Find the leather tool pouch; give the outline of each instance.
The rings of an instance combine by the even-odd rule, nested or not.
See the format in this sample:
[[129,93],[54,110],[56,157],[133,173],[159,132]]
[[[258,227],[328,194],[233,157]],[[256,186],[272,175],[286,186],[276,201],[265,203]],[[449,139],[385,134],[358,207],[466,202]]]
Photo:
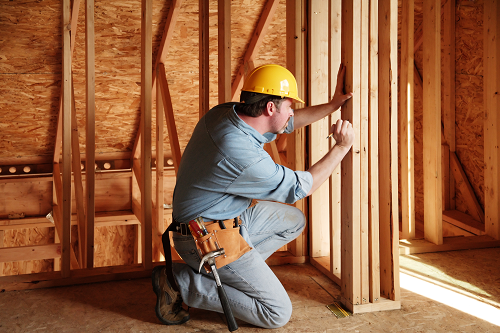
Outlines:
[[[201,257],[210,252],[215,251],[221,248],[224,248],[225,254],[215,258],[216,266],[218,269],[240,258],[244,253],[248,252],[252,249],[240,234],[239,232],[240,226],[236,227],[232,225],[233,220],[225,220],[226,229],[222,229],[217,221],[210,224],[205,224],[208,234],[200,238],[194,237],[197,249],[199,250]],[[211,272],[209,265],[204,265],[207,272]]]

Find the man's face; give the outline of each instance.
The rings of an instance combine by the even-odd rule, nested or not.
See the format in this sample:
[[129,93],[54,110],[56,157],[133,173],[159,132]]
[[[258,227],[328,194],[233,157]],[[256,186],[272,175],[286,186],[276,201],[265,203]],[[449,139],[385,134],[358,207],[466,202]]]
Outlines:
[[288,98],[284,99],[278,109],[274,104],[274,109],[277,111],[273,113],[272,128],[272,133],[277,134],[282,134],[288,125],[289,118],[293,116],[293,109],[291,108],[292,100]]

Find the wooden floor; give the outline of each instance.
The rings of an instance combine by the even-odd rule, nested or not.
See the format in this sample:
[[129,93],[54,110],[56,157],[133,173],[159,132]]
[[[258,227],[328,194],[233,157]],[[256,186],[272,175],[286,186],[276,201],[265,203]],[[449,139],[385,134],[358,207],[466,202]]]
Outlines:
[[[0,332],[228,332],[222,315],[195,309],[190,309],[191,319],[185,325],[167,327],[160,324],[154,313],[155,296],[152,290],[150,279],[133,280],[55,288],[0,293]],[[325,307],[339,296],[340,289],[309,264],[274,266],[273,269],[288,291],[294,307],[292,318],[285,327],[272,331],[281,332],[500,332],[500,327],[402,288],[402,310],[362,314],[338,319]],[[423,254],[399,257],[402,269],[407,274],[418,275],[437,280],[440,285],[447,285],[470,296],[480,298],[500,311],[500,248]],[[265,331],[239,321],[240,328],[237,332]]]

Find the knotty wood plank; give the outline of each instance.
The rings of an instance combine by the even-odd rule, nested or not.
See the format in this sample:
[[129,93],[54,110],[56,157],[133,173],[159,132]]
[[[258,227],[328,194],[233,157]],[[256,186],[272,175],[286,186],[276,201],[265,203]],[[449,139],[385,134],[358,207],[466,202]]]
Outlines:
[[423,149],[424,153],[423,157],[424,191],[424,227],[425,239],[438,245],[443,243],[442,230],[442,186],[441,163],[441,64],[440,31],[441,22],[440,17],[440,0],[426,0],[423,4],[424,25],[423,30],[423,111]]
[[371,0],[370,5],[369,58],[369,158],[369,205],[370,209],[369,216],[369,245],[370,267],[369,277],[370,279],[370,292],[369,299],[371,303],[380,301],[380,291],[379,226],[379,175],[378,160],[379,156],[378,151],[379,147],[378,140],[378,76],[379,64],[378,53],[378,0]]
[[61,253],[61,244],[49,244],[47,245],[21,246],[22,247],[8,247],[6,248],[0,247],[0,262],[9,262],[31,260],[36,260],[51,259],[55,258],[60,257]]
[[[329,47],[328,35],[324,30],[328,23],[329,15],[328,4],[325,0],[324,2],[310,2],[310,35],[309,56],[310,72],[309,95],[311,105],[315,105],[325,103],[329,101],[329,93],[328,89],[329,83],[328,59]],[[309,197],[310,209],[310,253],[311,257],[317,257],[326,256],[330,254],[329,219],[329,183],[325,182]],[[310,125],[310,133],[309,138],[310,142],[309,151],[310,165],[317,163],[329,150],[328,140],[326,138],[329,133],[329,123],[328,118],[324,118]]]
[[[329,182],[330,186],[329,190],[330,196],[330,267],[331,273],[336,276],[340,276],[341,268],[341,176],[341,168],[339,164],[330,177]],[[330,96],[333,96],[337,83],[337,72],[340,66],[341,60],[341,32],[342,22],[341,17],[342,13],[341,8],[342,0],[334,0],[330,2],[330,54],[329,58],[330,64]],[[341,117],[340,112],[334,112],[330,117],[330,126],[336,123]],[[332,148],[335,140],[331,139],[329,143],[330,150]]]
[[[286,8],[286,17],[287,23],[286,32],[287,50],[286,57],[287,67],[294,75],[297,82],[299,96],[306,96],[305,91],[307,72],[306,73],[305,55],[307,35],[306,25],[307,19],[306,15],[307,11],[307,5],[304,0],[288,1]],[[287,135],[287,166],[293,170],[305,171],[305,128],[297,129],[292,133]],[[307,226],[304,232],[297,238],[288,245],[289,251],[294,255],[298,257],[307,255],[308,251],[307,233]],[[306,199],[296,201],[295,206],[308,216],[307,210]],[[293,103],[295,109],[301,108],[303,103]]]
[[379,108],[379,165],[380,237],[380,296],[396,301],[400,300],[399,275],[399,258],[397,254],[399,227],[398,214],[398,187],[397,118],[397,54],[398,50],[397,39],[397,0],[379,0]]
[[369,270],[370,266],[369,259],[369,172],[368,153],[369,129],[368,119],[369,111],[368,107],[369,77],[369,17],[369,0],[361,0],[361,16],[360,21],[361,25],[360,82],[360,129],[359,133],[360,139],[360,147],[359,151],[360,159],[360,242],[361,288],[361,299],[360,304],[364,304],[369,303],[370,288],[369,279]]
[[360,246],[361,237],[360,232],[360,143],[360,109],[361,105],[360,82],[361,52],[360,48],[361,30],[361,2],[352,2],[348,0],[342,0],[342,26],[341,30],[342,40],[342,63],[346,66],[345,91],[353,92],[354,96],[342,106],[342,117],[352,123],[356,138],[351,149],[341,162],[342,206],[342,226],[341,291],[344,304],[362,304],[361,287],[361,268],[360,263],[361,259]]

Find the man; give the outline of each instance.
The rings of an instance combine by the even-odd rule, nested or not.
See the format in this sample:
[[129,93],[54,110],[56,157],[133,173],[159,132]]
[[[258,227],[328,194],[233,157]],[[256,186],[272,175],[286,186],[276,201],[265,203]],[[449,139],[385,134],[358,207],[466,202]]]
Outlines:
[[[290,318],[292,310],[291,302],[284,288],[265,262],[271,254],[300,235],[305,225],[305,217],[301,211],[292,206],[279,203],[291,204],[313,193],[332,173],[352,146],[354,139],[354,132],[350,122],[340,120],[331,128],[336,144],[322,159],[305,171],[294,171],[275,163],[263,148],[264,144],[275,139],[277,134],[290,133],[294,129],[306,126],[332,113],[352,97],[352,93],[343,94],[344,66],[340,66],[335,94],[329,103],[308,107],[295,111],[291,107],[293,100],[304,103],[298,96],[295,78],[287,69],[277,65],[265,65],[255,69],[245,81],[240,99],[243,103],[227,103],[214,107],[198,123],[182,157],[173,198],[173,219],[179,226],[201,216],[205,222],[232,219],[239,216],[241,223],[239,232],[249,247],[238,259],[217,270],[226,292],[235,318],[265,328],[276,328],[285,325]],[[180,324],[189,320],[189,313],[182,308],[182,302],[192,307],[219,312],[223,312],[212,275],[203,270],[198,274],[200,258],[193,236],[188,233],[172,232],[174,247],[186,264],[174,264],[172,268],[174,275],[167,279],[165,267],[155,267],[152,278],[154,290],[157,295],[156,314],[163,324]],[[166,256],[170,249],[167,231],[163,238]],[[255,198],[258,204],[250,205]]]

